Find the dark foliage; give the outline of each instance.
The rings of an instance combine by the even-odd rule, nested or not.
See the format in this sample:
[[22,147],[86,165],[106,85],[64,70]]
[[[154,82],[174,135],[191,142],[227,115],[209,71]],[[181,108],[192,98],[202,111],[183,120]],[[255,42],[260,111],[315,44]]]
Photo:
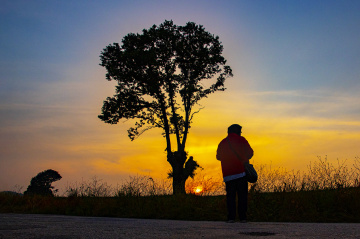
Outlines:
[[[46,197],[42,196],[26,197],[16,195],[0,194],[0,213],[30,213],[55,214],[85,216],[97,216],[160,219],[193,220],[226,221],[226,200],[225,196],[211,196],[179,195],[141,196],[97,197]],[[358,202],[360,195],[360,187],[354,188],[292,192],[258,193],[251,193],[249,196],[248,217],[249,221],[272,222],[343,222],[360,223],[360,205]]]
[[52,183],[61,179],[62,178],[58,172],[51,169],[50,169],[39,173],[38,175],[32,178],[30,184],[27,189],[24,193],[24,195],[38,195],[53,196],[53,192],[56,192],[56,190],[53,190],[54,186],[51,186]]

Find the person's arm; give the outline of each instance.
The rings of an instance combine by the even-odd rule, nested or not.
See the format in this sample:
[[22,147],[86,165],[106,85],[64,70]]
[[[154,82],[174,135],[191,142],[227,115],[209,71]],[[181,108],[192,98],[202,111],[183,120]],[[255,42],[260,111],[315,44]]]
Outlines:
[[250,147],[250,146],[249,144],[250,149],[249,147],[250,151],[249,149],[248,159],[251,159],[253,157],[254,153],[253,149]]
[[244,138],[246,143],[246,145],[247,159],[249,160],[253,157],[254,153],[254,152],[247,140]]
[[221,151],[220,153],[221,147],[220,146],[221,142],[218,146],[216,154],[216,159],[219,161],[221,161]]
[[221,161],[219,154],[219,146],[216,153],[216,159],[220,161]]

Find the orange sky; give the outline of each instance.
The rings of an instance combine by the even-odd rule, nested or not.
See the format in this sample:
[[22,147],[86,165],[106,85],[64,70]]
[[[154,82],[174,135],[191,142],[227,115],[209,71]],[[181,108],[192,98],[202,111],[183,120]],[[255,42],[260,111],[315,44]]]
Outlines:
[[[227,127],[233,123],[240,123],[243,127],[243,136],[247,138],[256,153],[252,160],[255,165],[264,164],[271,164],[275,167],[284,167],[290,169],[305,170],[309,163],[317,160],[317,156],[323,156],[328,155],[328,160],[345,159],[353,160],[358,154],[358,142],[360,142],[360,123],[351,119],[340,117],[327,118],[310,116],[314,113],[288,113],[303,106],[283,101],[268,105],[266,99],[269,95],[294,94],[294,92],[269,92],[264,96],[260,93],[233,92],[229,90],[217,93],[206,99],[201,104],[206,107],[196,116],[189,135],[186,149],[204,169],[201,173],[216,178],[220,178],[221,174],[220,164],[215,157],[217,145],[226,135]],[[60,119],[56,123],[40,120],[26,127],[16,129],[24,135],[29,131],[30,137],[18,141],[18,148],[9,148],[8,154],[17,155],[27,155],[27,160],[11,165],[12,161],[5,162],[1,165],[10,169],[3,173],[12,180],[2,182],[3,187],[11,189],[16,184],[26,187],[28,181],[40,171],[51,168],[58,171],[64,178],[55,185],[64,190],[64,185],[91,179],[94,175],[114,186],[123,182],[131,175],[146,175],[161,179],[166,178],[171,166],[166,162],[165,139],[160,136],[160,130],[156,129],[148,131],[134,141],[130,141],[126,130],[132,125],[130,121],[113,125],[106,124],[94,117],[100,108],[93,107],[93,109],[85,110],[78,115],[71,117],[76,110],[65,113],[61,110]],[[319,103],[324,111],[328,108],[334,108],[323,103]],[[18,174],[17,181],[12,178],[13,174]],[[69,130],[61,130],[67,126]],[[345,99],[350,101],[356,99]]]
[[[289,108],[297,107],[293,104],[280,103],[263,110],[264,101],[258,99],[258,93],[255,98],[251,94],[241,93],[221,92],[204,101],[205,108],[196,117],[190,132],[186,150],[193,156],[204,169],[200,174],[215,178],[221,178],[221,171],[219,162],[215,159],[216,149],[220,140],[226,136],[227,127],[234,122],[243,125],[243,136],[247,138],[256,153],[252,160],[255,165],[267,164],[276,167],[306,171],[309,163],[317,161],[317,155],[324,158],[327,154],[331,163],[338,159],[348,159],[350,164],[358,152],[357,143],[360,142],[360,131],[352,131],[359,128],[360,123],[340,118],[325,119],[327,118],[291,115],[286,112]],[[171,166],[166,162],[165,139],[160,136],[160,130],[155,129],[147,132],[133,142],[128,139],[126,131],[131,124],[130,122],[116,125],[103,125],[93,122],[102,130],[106,130],[108,134],[102,143],[98,142],[94,145],[84,144],[66,148],[74,152],[87,151],[87,155],[92,155],[89,159],[79,160],[71,159],[64,164],[58,162],[57,168],[66,175],[80,172],[84,175],[96,175],[115,185],[129,175],[148,175],[160,179],[166,178]],[[54,167],[54,162],[49,162],[47,167]],[[243,102],[230,104],[228,102]]]

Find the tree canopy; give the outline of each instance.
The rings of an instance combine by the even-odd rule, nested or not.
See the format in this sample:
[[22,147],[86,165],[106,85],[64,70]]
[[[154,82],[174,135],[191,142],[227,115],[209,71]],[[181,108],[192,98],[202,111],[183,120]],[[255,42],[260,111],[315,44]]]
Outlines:
[[49,169],[39,173],[34,177],[31,180],[30,184],[27,189],[24,193],[24,195],[35,195],[33,194],[42,195],[53,196],[53,186],[51,186],[52,183],[61,179],[62,178],[60,174],[56,171],[51,169]]
[[[173,169],[171,175],[174,179],[182,174],[180,181],[185,181],[199,165],[190,157],[188,161],[193,165],[191,172],[184,174],[184,166],[187,156],[185,149],[187,138],[194,114],[199,112],[200,107],[195,107],[201,99],[217,91],[223,91],[225,79],[233,74],[230,67],[226,65],[226,60],[222,55],[223,47],[218,37],[207,32],[202,25],[197,25],[190,21],[184,26],[177,26],[171,21],[166,21],[158,26],[154,25],[149,29],[144,29],[141,34],[130,33],[122,39],[122,44],[114,43],[107,46],[100,55],[101,65],[107,69],[106,80],[116,80],[117,84],[114,97],[108,97],[104,102],[99,118],[107,123],[114,124],[118,123],[120,119],[136,119],[135,125],[128,130],[128,136],[133,140],[147,130],[153,128],[161,128],[166,139],[167,158]],[[176,143],[176,148],[173,148],[170,135],[175,135]]]

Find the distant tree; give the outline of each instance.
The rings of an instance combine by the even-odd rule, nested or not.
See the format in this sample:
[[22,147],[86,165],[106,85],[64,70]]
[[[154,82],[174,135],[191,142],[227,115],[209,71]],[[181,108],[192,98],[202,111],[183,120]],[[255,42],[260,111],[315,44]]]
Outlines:
[[[206,31],[203,26],[190,22],[183,26],[177,26],[171,21],[166,21],[159,26],[154,25],[148,30],[144,29],[141,35],[130,33],[123,38],[121,47],[117,42],[107,46],[100,55],[101,65],[107,69],[106,80],[117,80],[116,93],[113,97],[108,97],[104,102],[100,119],[109,124],[116,124],[121,119],[137,119],[135,126],[128,129],[128,136],[133,140],[147,130],[153,128],[161,128],[166,141],[167,160],[173,169],[168,175],[173,178],[173,194],[185,193],[185,182],[188,178],[194,176],[194,171],[199,167],[198,163],[188,156],[185,147],[194,114],[198,113],[200,109],[195,107],[201,99],[216,91],[225,91],[224,82],[227,77],[232,76],[232,71],[222,54],[223,48],[218,36],[213,35]],[[175,139],[176,147],[173,152],[171,139]],[[211,81],[206,88],[205,81]]]
[[27,189],[24,193],[24,195],[33,195],[35,194],[40,195],[44,195],[53,196],[53,192],[56,192],[56,190],[53,190],[54,186],[51,186],[52,183],[61,179],[62,178],[58,172],[51,169],[38,173],[35,177],[34,176],[31,180],[30,184]]

